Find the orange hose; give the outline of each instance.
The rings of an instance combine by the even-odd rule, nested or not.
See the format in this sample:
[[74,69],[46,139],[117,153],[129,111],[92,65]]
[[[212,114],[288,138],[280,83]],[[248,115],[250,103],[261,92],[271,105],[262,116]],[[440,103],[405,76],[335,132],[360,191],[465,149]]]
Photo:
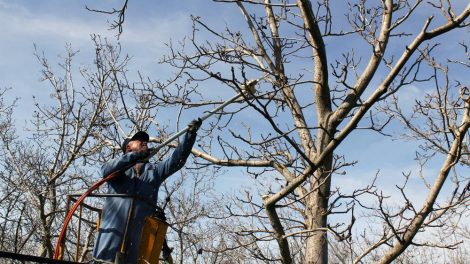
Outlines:
[[53,259],[59,259],[59,256],[62,250],[61,249],[62,240],[64,239],[67,228],[70,221],[74,213],[78,207],[86,197],[99,187],[104,183],[112,179],[118,175],[122,172],[125,171],[135,165],[136,164],[130,164],[124,168],[117,171],[113,172],[104,178],[94,184],[82,195],[76,201],[66,217],[59,236],[55,250],[54,256]]

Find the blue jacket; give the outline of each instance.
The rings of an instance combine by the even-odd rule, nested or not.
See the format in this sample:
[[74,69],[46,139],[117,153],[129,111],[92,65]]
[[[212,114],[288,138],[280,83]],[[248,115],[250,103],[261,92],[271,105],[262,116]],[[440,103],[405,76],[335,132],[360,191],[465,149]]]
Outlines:
[[[139,243],[144,220],[148,216],[155,212],[155,206],[157,202],[158,190],[163,181],[171,175],[183,167],[190,153],[197,134],[186,133],[182,141],[173,152],[170,158],[160,163],[147,163],[142,165],[140,177],[137,177],[135,170],[131,168],[107,183],[109,194],[124,194],[140,198],[134,200],[134,208],[130,226],[129,227],[126,247],[127,251],[125,263],[135,263],[139,249]],[[101,224],[97,236],[93,253],[94,260],[104,260],[110,262],[114,262],[116,253],[120,250],[122,242],[129,211],[133,198],[111,197],[107,197],[103,207]],[[120,157],[105,163],[102,167],[102,176],[104,177],[115,171],[119,170],[137,161],[138,158],[135,152],[129,152]]]

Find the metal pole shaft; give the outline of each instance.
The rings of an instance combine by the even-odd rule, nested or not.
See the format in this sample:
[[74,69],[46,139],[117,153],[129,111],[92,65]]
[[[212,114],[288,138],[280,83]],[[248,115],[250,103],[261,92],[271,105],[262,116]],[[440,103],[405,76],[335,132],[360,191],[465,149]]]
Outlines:
[[80,243],[81,231],[82,213],[83,207],[84,206],[80,205],[79,214],[79,219],[78,226],[77,237],[76,252],[75,261],[78,262],[79,255]]
[[132,219],[134,213],[135,205],[135,200],[136,199],[132,198],[130,207],[128,211],[127,221],[126,224],[125,228],[122,242],[121,246],[120,251],[122,254],[126,254],[127,247],[127,243],[129,231]]
[[[201,122],[205,120],[236,100],[240,98],[243,94],[241,91],[240,93],[231,98],[219,106],[210,111],[201,117],[200,116]],[[173,141],[185,133],[189,130],[189,127],[185,127],[184,129],[176,133],[155,148],[153,150],[148,158],[149,158],[156,154],[159,150]]]

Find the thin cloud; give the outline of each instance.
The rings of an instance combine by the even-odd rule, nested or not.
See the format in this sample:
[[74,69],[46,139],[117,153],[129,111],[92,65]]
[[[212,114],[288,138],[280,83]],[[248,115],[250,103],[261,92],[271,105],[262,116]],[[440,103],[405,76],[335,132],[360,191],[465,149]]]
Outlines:
[[35,38],[46,37],[71,41],[89,41],[91,33],[95,33],[106,34],[106,31],[96,32],[99,30],[99,26],[97,22],[89,21],[75,21],[71,19],[67,19],[60,17],[54,17],[42,14],[42,15],[33,14],[28,10],[22,8],[16,9],[14,13],[11,10],[2,8],[0,10],[0,24],[5,25],[4,29],[6,34],[16,36],[19,38],[26,38],[30,37]]
[[[41,38],[45,37],[62,41],[75,43],[80,42],[89,42],[91,34],[97,34],[108,37],[114,37],[118,31],[108,30],[109,24],[104,20],[108,18],[104,15],[97,15],[95,19],[84,19],[80,13],[55,15],[40,13],[36,13],[24,7],[0,2],[0,22],[4,27],[4,33],[10,37],[25,38]],[[191,28],[189,22],[189,15],[182,13],[165,19],[146,19],[146,23],[140,22],[138,17],[127,18],[121,38],[121,41],[131,43],[146,43],[161,44],[172,38],[181,38]],[[83,12],[89,12],[84,9]]]

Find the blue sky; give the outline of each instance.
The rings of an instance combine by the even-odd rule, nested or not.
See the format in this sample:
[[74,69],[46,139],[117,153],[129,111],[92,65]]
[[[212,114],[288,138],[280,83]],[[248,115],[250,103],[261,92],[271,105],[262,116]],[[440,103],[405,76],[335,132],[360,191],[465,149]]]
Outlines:
[[[64,53],[66,44],[70,43],[73,48],[80,51],[76,61],[80,66],[92,63],[93,49],[90,34],[99,34],[113,40],[117,31],[109,31],[107,21],[116,18],[85,11],[85,5],[98,9],[108,9],[119,6],[123,1],[67,1],[59,0],[37,1],[16,1],[0,0],[0,23],[2,32],[0,42],[0,87],[12,87],[8,95],[12,97],[20,97],[15,118],[20,127],[32,114],[32,95],[36,96],[40,102],[47,102],[49,91],[46,84],[39,82],[40,74],[40,66],[34,56],[34,44],[50,58],[52,65],[61,59],[57,56]],[[129,69],[135,73],[138,69],[145,76],[151,76],[157,79],[171,73],[172,70],[157,64],[158,59],[168,51],[164,44],[171,39],[178,41],[191,32],[190,14],[200,16],[210,23],[223,27],[226,23],[235,26],[243,22],[238,10],[234,5],[216,4],[209,1],[187,1],[130,1],[123,35],[120,40],[124,51],[133,57]],[[348,170],[348,174],[335,177],[332,183],[345,188],[369,181],[379,168],[381,172],[381,183],[384,189],[393,192],[393,187],[402,171],[417,171],[417,164],[414,160],[416,143],[397,141],[367,132],[358,131],[353,133],[338,150],[346,154],[349,161],[356,160],[360,163]],[[226,188],[240,182],[239,173],[242,169],[235,169],[233,177],[227,176],[217,184]],[[401,93],[411,104],[414,98],[420,96],[420,90],[414,86]],[[429,168],[428,174],[432,178],[441,164],[437,163]],[[419,191],[419,178],[415,177],[411,183]],[[423,193],[415,191],[416,199],[421,201]],[[418,30],[422,24],[409,24]],[[459,8],[464,6],[464,1],[458,1]],[[452,51],[445,47],[449,53],[452,58]],[[406,46],[406,41],[401,43],[401,47]],[[399,44],[390,48],[396,50]],[[425,11],[420,15],[427,15]],[[453,35],[446,39],[451,40]]]

